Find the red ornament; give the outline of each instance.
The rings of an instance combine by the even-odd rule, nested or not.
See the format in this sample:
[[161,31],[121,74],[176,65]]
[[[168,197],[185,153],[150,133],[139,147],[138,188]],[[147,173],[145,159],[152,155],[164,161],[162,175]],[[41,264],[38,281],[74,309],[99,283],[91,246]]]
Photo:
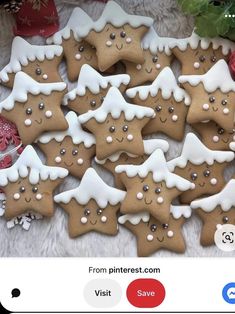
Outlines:
[[11,144],[12,144],[17,147],[18,146],[20,145],[21,141],[20,137],[19,137],[17,129],[14,123],[11,122],[5,119],[4,117],[0,116],[0,151],[5,151],[7,147]]
[[231,53],[229,60],[229,66],[231,74],[234,80],[235,80],[235,51]]

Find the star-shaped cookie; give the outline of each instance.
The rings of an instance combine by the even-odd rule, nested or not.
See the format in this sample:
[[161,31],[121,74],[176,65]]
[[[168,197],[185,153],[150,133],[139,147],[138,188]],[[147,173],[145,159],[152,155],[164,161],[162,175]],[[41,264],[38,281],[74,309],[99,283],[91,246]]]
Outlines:
[[174,199],[185,191],[190,190],[194,188],[194,184],[187,180],[169,171],[167,165],[164,155],[161,149],[156,149],[145,162],[140,165],[120,165],[115,168],[116,173],[120,174],[120,178],[127,191],[126,196],[121,206],[121,212],[124,214],[131,214],[146,211],[150,213],[153,217],[163,223],[167,223],[169,219],[171,202]]
[[16,162],[9,168],[0,170],[0,186],[5,194],[6,196],[5,212],[4,214],[5,218],[9,220],[18,216],[32,211],[47,217],[51,217],[54,213],[53,192],[56,188],[69,173],[66,169],[58,167],[50,167],[43,164],[37,154],[33,147],[29,145],[24,150]]
[[200,240],[202,246],[207,246],[214,245],[214,235],[217,229],[221,227],[221,225],[228,224],[235,225],[235,179],[231,179],[226,185],[222,191],[217,194],[213,195],[209,197],[193,201],[190,206],[191,208],[196,210],[196,212],[201,219],[203,223]]
[[219,192],[224,187],[225,183],[223,173],[229,162],[234,161],[234,153],[229,151],[217,151],[208,149],[193,133],[187,133],[184,143],[182,151],[180,156],[171,160],[167,164],[169,169],[179,175],[195,184],[195,189],[191,191],[187,191],[180,195],[181,202],[188,204],[195,199],[204,195],[211,195]]
[[120,208],[120,204],[125,196],[125,192],[109,186],[101,179],[93,168],[89,168],[84,175],[79,186],[75,189],[64,192],[55,196],[54,200],[68,213],[69,217],[68,223],[69,237],[74,238],[80,236],[91,231],[95,231],[103,234],[112,235],[116,235],[118,231],[117,218],[117,212]]
[[26,74],[22,72],[18,72],[15,76],[15,78],[12,92],[5,100],[0,103],[0,112],[2,116],[15,123],[18,129],[19,134],[23,144],[25,145],[33,143],[39,135],[46,131],[54,131],[58,130],[62,131],[68,129],[68,124],[60,107],[66,85],[64,82],[52,83],[38,83]]
[[101,106],[97,109],[93,111],[89,111],[78,118],[81,124],[95,135],[97,145],[96,146],[96,156],[99,160],[103,160],[109,156],[118,152],[123,151],[139,156],[144,155],[144,147],[141,132],[142,129],[155,114],[152,108],[137,106],[126,102],[119,90],[115,87],[111,87],[108,92]]
[[191,215],[191,210],[189,206],[171,206],[170,211],[170,217],[168,223],[163,223],[157,220],[146,212],[138,213],[140,214],[129,214],[119,217],[118,222],[122,224],[134,234],[137,238],[137,252],[139,257],[145,257],[151,255],[161,249],[165,249],[173,252],[180,253],[184,253],[186,248],[185,241],[182,234],[181,230],[182,226]]

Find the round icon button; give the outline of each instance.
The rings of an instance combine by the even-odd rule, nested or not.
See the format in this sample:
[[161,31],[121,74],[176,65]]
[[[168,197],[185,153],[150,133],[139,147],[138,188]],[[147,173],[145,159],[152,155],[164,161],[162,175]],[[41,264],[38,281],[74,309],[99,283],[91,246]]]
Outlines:
[[157,280],[153,279],[137,279],[130,283],[127,289],[126,293],[128,301],[134,306],[140,308],[153,308],[158,306],[164,301],[165,297],[165,289],[161,282]]
[[223,289],[222,294],[223,298],[227,303],[231,304],[235,304],[235,282],[230,282],[232,283],[228,283]]
[[222,225],[217,225],[217,229],[215,233],[214,238],[215,243],[219,249],[226,252],[230,252],[235,250],[235,226],[231,224],[226,224]]

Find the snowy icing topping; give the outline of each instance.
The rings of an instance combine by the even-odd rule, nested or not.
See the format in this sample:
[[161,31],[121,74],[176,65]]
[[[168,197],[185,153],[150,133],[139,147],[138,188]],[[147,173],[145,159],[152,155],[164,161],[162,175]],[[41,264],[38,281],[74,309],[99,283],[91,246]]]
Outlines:
[[106,89],[110,83],[111,87],[112,86],[119,88],[121,84],[128,85],[130,81],[130,76],[126,74],[122,74],[110,76],[103,76],[97,72],[97,71],[87,64],[84,64],[81,69],[78,80],[77,87],[65,95],[63,102],[64,105],[67,105],[69,100],[74,100],[78,94],[78,96],[84,96],[86,93],[86,88],[90,90],[92,94],[96,94],[100,93],[101,89]]
[[169,67],[165,67],[159,74],[152,84],[150,85],[140,86],[132,88],[127,90],[126,93],[128,97],[132,98],[136,97],[137,93],[138,93],[139,98],[142,100],[146,100],[149,96],[154,97],[158,94],[160,90],[163,98],[164,99],[168,99],[173,96],[176,102],[179,102],[184,101],[185,105],[190,105],[191,101],[190,97],[189,96],[184,89],[180,88],[177,83],[176,79],[172,71]]
[[[149,155],[151,155],[155,150],[159,148],[160,149],[165,153],[168,151],[169,147],[169,145],[167,141],[160,139],[148,139],[150,140],[145,140],[143,141],[144,147],[144,154]],[[118,152],[110,156],[103,160],[98,160],[95,156],[95,161],[99,164],[104,164],[108,161],[115,162],[120,158],[121,154],[125,153],[127,155],[132,158],[136,158],[140,156],[137,156],[124,151],[120,151],[122,152]]]
[[81,41],[81,39],[79,36],[79,28],[84,25],[93,23],[93,21],[87,13],[80,8],[78,7],[73,10],[73,11],[68,21],[66,26],[64,28],[57,32],[52,36],[47,39],[47,44],[50,44],[55,43],[53,44],[61,45],[64,39],[66,40],[70,38],[71,34],[72,31],[76,41]]
[[111,87],[108,92],[103,102],[101,107],[91,112],[91,110],[84,114],[80,115],[78,119],[82,124],[85,123],[91,119],[94,118],[97,122],[102,123],[106,120],[108,114],[112,114],[111,115],[113,119],[118,119],[123,112],[127,121],[131,121],[135,118],[140,119],[147,117],[151,118],[155,116],[154,110],[151,108],[141,106],[137,106],[132,104],[127,103],[119,90],[115,87]]
[[153,178],[153,182],[158,182],[165,181],[167,188],[171,188],[176,187],[179,191],[184,191],[195,188],[195,185],[183,178],[173,173],[171,173],[167,167],[167,163],[164,156],[163,151],[157,148],[143,164],[139,165],[118,165],[115,169],[115,173],[120,173],[125,172],[127,176],[131,178],[137,176],[141,178],[145,178],[151,171]]
[[29,182],[32,184],[37,184],[40,180],[44,181],[49,180],[53,181],[59,178],[65,178],[68,174],[68,170],[58,167],[51,167],[43,165],[41,161],[36,152],[32,146],[28,145],[24,150],[16,162],[9,168],[0,170],[0,186],[6,186],[10,182],[16,182],[20,178],[24,178],[29,177]]
[[4,82],[8,82],[9,78],[8,73],[16,73],[21,71],[22,66],[27,66],[30,60],[32,62],[36,60],[36,59],[42,62],[46,59],[51,60],[57,56],[61,56],[63,52],[63,47],[56,45],[43,46],[35,45],[30,44],[22,38],[17,36],[13,40],[12,45],[10,62],[0,71],[0,79]]
[[149,17],[142,16],[132,15],[127,14],[115,1],[109,1],[106,5],[102,14],[100,18],[96,21],[92,23],[88,23],[79,29],[79,34],[81,37],[85,37],[92,29],[96,32],[101,32],[108,23],[109,23],[115,27],[119,28],[126,24],[128,24],[133,28],[137,28],[141,26],[145,26],[148,27],[152,26],[153,22],[153,19]]
[[230,73],[229,68],[225,60],[219,60],[208,72],[203,75],[186,75],[180,76],[178,80],[179,80],[180,83],[188,83],[192,86],[196,86],[200,83],[202,83],[205,89],[208,93],[211,93],[219,89],[224,93],[231,91],[235,92],[235,82],[232,78]]
[[143,38],[142,41],[142,48],[145,50],[150,50],[151,54],[157,54],[157,52],[163,52],[167,55],[169,56],[172,54],[171,50],[169,46],[169,43],[176,39],[172,38],[166,37],[160,37],[152,26]]
[[223,211],[228,211],[233,207],[235,207],[235,192],[234,194],[235,188],[235,179],[231,179],[226,185],[221,192],[218,193],[209,197],[193,201],[190,205],[192,209],[200,208],[204,211],[206,212],[210,212],[214,210],[217,206],[220,206]]
[[229,162],[234,159],[234,153],[227,151],[218,151],[209,149],[200,141],[196,135],[192,133],[188,133],[185,140],[182,151],[181,156],[178,157],[172,160],[167,163],[168,167],[171,171],[174,171],[175,167],[185,168],[188,162],[191,162],[192,164],[199,165],[203,164],[205,161],[208,165],[212,165],[216,162],[220,163]]
[[125,198],[126,192],[117,189],[109,186],[101,179],[93,168],[89,168],[85,173],[83,177],[79,186],[75,189],[64,192],[55,196],[54,198],[55,202],[67,204],[74,198],[76,202],[82,205],[86,205],[91,199],[95,200],[100,208],[105,208],[109,204],[113,206],[118,204]]
[[24,72],[18,72],[15,76],[14,82],[13,89],[11,93],[5,100],[0,103],[0,112],[4,109],[8,111],[12,110],[14,108],[15,102],[25,103],[28,99],[28,94],[37,95],[42,94],[46,95],[50,95],[53,91],[62,91],[66,88],[66,84],[64,82],[52,83],[39,83],[34,80]]
[[78,144],[83,143],[86,148],[89,148],[96,143],[93,135],[87,132],[86,132],[82,129],[77,116],[73,111],[71,111],[67,113],[66,117],[65,117],[68,123],[69,127],[66,131],[58,132],[59,131],[53,132],[48,132],[39,137],[37,141],[43,144],[45,144],[49,143],[53,139],[60,143],[63,141],[66,136],[70,136],[72,140],[75,145]]
[[190,218],[192,213],[192,211],[190,207],[191,206],[183,206],[171,205],[170,212],[174,218],[174,219],[178,219],[182,217],[183,216],[185,218]]
[[176,47],[180,49],[178,50],[185,51],[190,45],[190,48],[194,50],[198,48],[199,44],[203,50],[207,50],[208,49],[211,44],[214,51],[221,47],[222,48],[222,52],[224,55],[228,55],[229,53],[235,49],[235,43],[229,40],[221,38],[222,37],[212,38],[203,38],[199,36],[195,33],[193,32],[191,36],[187,38],[173,40],[168,46],[172,49]]
[[139,212],[141,213],[133,214],[129,214],[121,216],[118,218],[118,222],[121,224],[126,224],[124,223],[129,222],[133,225],[138,225],[141,221],[146,222],[148,222],[150,219],[150,214],[147,212]]

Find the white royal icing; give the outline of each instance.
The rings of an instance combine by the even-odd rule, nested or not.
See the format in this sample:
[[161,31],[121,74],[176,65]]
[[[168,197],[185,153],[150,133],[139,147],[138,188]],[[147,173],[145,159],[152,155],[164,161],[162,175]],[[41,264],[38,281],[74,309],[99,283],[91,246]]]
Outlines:
[[141,106],[137,106],[126,102],[120,91],[115,87],[111,87],[108,92],[102,104],[97,110],[91,111],[91,110],[84,114],[80,115],[78,119],[82,124],[88,121],[93,118],[100,123],[104,122],[109,114],[111,114],[112,118],[117,119],[120,117],[121,113],[124,113],[125,118],[127,121],[131,121],[135,118],[140,119],[147,117],[151,118],[155,116],[154,110],[151,108]]
[[53,167],[45,166],[41,161],[33,147],[29,144],[23,151],[15,163],[9,168],[4,169],[0,170],[0,186],[6,186],[10,182],[15,182],[21,178],[29,177],[29,182],[32,184],[37,184],[40,180],[44,181],[49,180],[53,181],[60,178],[65,178],[68,174],[68,170],[60,167]]
[[49,132],[45,133],[36,140],[36,142],[41,142],[39,143],[45,144],[49,143],[53,139],[60,143],[63,141],[66,136],[70,136],[72,140],[75,145],[82,143],[83,143],[86,148],[89,148],[96,143],[95,138],[92,134],[86,132],[82,129],[77,116],[75,112],[71,111],[69,111],[65,117],[67,121],[69,126],[67,130],[66,131],[58,132],[60,131],[53,132]]
[[86,205],[91,199],[95,200],[100,208],[105,208],[109,204],[113,206],[116,205],[124,199],[126,192],[117,189],[109,186],[101,179],[93,168],[88,168],[83,177],[80,184],[77,188],[59,194],[54,197],[55,202],[67,204],[74,198],[78,203],[82,205]]
[[141,221],[146,222],[148,222],[150,219],[150,214],[147,212],[139,212],[141,213],[133,214],[129,214],[121,216],[118,218],[118,222],[121,224],[126,224],[124,223],[129,222],[133,225],[138,225]]
[[[148,139],[150,140],[145,140],[143,141],[144,147],[144,154],[149,155],[151,155],[155,150],[159,148],[160,149],[165,153],[167,152],[169,148],[169,144],[167,141],[160,139]],[[140,156],[134,155],[124,151],[120,151],[110,156],[103,160],[98,160],[96,156],[95,158],[95,161],[99,164],[105,164],[108,160],[112,162],[115,162],[120,158],[121,154],[125,153],[127,155],[132,158],[136,158]]]
[[0,71],[0,79],[4,82],[8,82],[9,78],[8,73],[16,73],[22,70],[22,66],[27,66],[29,63],[29,61],[35,61],[36,59],[42,62],[46,59],[51,60],[57,56],[61,56],[63,52],[63,47],[56,45],[47,45],[42,46],[36,45],[32,45],[30,44],[22,38],[17,36],[13,39],[11,51],[11,55],[9,63]]
[[179,80],[180,83],[188,83],[192,86],[196,86],[200,83],[202,83],[206,91],[209,93],[215,92],[218,88],[219,89],[224,93],[230,92],[231,91],[235,92],[235,81],[232,79],[229,68],[227,63],[222,59],[217,62],[208,72],[203,75],[184,75],[180,76],[178,80]]
[[192,183],[185,179],[175,174],[170,172],[167,166],[167,163],[162,150],[158,149],[157,148],[143,164],[139,165],[118,165],[115,169],[115,173],[120,173],[125,172],[127,176],[131,178],[137,176],[141,178],[145,178],[150,173],[152,173],[153,179],[154,182],[158,182],[165,181],[167,188],[171,188],[175,187],[181,191],[185,191],[191,189],[195,187]]
[[224,55],[228,55],[229,53],[235,49],[235,43],[229,40],[220,37],[212,38],[203,38],[199,36],[194,32],[193,32],[191,36],[186,38],[180,39],[174,39],[169,45],[171,49],[175,48],[176,47],[180,49],[182,51],[184,51],[189,47],[194,50],[198,48],[199,44],[203,50],[207,50],[211,44],[214,51],[215,50],[221,47],[222,48],[222,52]]
[[159,74],[152,84],[150,85],[140,86],[132,88],[127,90],[126,93],[128,97],[133,98],[138,94],[139,98],[142,100],[146,100],[149,96],[154,97],[161,91],[161,92],[163,99],[168,99],[173,96],[176,102],[179,102],[184,101],[185,105],[190,105],[191,101],[190,97],[186,92],[186,91],[178,86],[177,81],[170,67],[165,67]]
[[234,159],[234,153],[229,151],[218,151],[209,149],[200,141],[196,135],[192,133],[188,133],[185,139],[182,151],[181,156],[169,161],[167,164],[170,171],[174,171],[175,167],[183,168],[190,162],[195,165],[202,165],[205,161],[208,165],[212,165],[216,162],[220,163],[229,162]]
[[150,50],[151,54],[156,54],[159,52],[163,52],[167,55],[169,56],[173,53],[172,52],[169,46],[169,43],[173,41],[175,39],[167,37],[163,37],[159,36],[153,27],[150,27],[149,31],[146,34],[143,38],[141,43],[144,50]]
[[52,83],[39,83],[23,72],[18,72],[15,76],[13,88],[10,95],[4,100],[0,103],[0,112],[4,109],[8,111],[12,110],[14,108],[15,102],[25,103],[28,99],[28,94],[37,95],[42,94],[46,95],[50,95],[53,91],[63,91],[66,87],[66,83],[62,82]]
[[136,28],[143,26],[150,27],[153,23],[153,19],[149,17],[142,16],[132,15],[127,14],[115,1],[109,1],[106,5],[102,14],[100,18],[96,21],[92,23],[88,23],[79,29],[79,34],[81,37],[85,37],[92,29],[96,32],[101,32],[108,23],[109,23],[115,27],[119,28],[128,23],[131,27]]
[[61,45],[64,39],[66,40],[70,38],[72,32],[76,41],[81,41],[81,39],[79,36],[79,28],[84,25],[93,23],[93,21],[87,13],[77,6],[72,12],[72,13],[65,27],[57,32],[47,39],[47,44],[51,44],[53,43],[59,45]]
[[178,219],[182,217],[186,218],[190,218],[192,213],[192,211],[190,207],[191,206],[185,206],[171,205],[170,209],[170,213],[171,213],[174,219]]
[[217,206],[220,206],[223,211],[228,211],[233,207],[235,207],[235,179],[231,179],[226,185],[221,192],[218,193],[209,197],[193,201],[190,205],[192,209],[200,208],[204,211],[206,212],[210,212],[214,210]]
[[64,96],[63,105],[67,105],[69,100],[73,100],[78,96],[84,96],[86,93],[86,89],[90,90],[92,94],[96,94],[100,93],[101,89],[106,89],[110,83],[111,87],[112,86],[119,88],[121,84],[128,85],[130,81],[130,76],[126,74],[122,74],[109,76],[103,76],[94,69],[89,65],[88,64],[84,64],[81,69],[78,80],[76,88],[72,90]]

